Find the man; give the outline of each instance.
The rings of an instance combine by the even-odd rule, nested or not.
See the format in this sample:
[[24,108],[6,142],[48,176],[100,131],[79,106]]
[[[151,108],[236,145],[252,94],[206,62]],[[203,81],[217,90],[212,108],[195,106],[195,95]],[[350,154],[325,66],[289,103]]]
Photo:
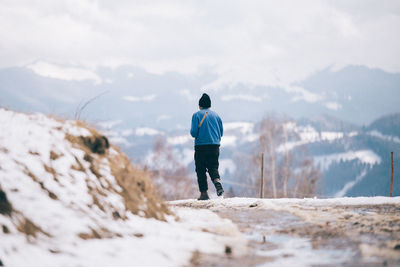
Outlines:
[[218,196],[221,196],[224,192],[221,183],[220,176],[218,170],[219,164],[218,160],[219,156],[219,150],[221,138],[223,134],[223,127],[221,119],[216,112],[210,110],[211,104],[211,99],[205,92],[199,100],[199,111],[193,114],[190,135],[195,138],[195,163],[198,183],[201,194],[198,200],[209,200],[208,192],[208,186],[206,173],[207,170],[214,185]]

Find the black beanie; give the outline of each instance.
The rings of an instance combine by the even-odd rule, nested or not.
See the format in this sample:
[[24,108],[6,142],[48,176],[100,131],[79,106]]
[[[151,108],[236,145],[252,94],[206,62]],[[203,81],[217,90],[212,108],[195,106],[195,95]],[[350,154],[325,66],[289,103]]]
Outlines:
[[205,93],[204,92],[202,96],[199,100],[199,106],[203,108],[210,108],[211,106],[211,100],[209,96]]

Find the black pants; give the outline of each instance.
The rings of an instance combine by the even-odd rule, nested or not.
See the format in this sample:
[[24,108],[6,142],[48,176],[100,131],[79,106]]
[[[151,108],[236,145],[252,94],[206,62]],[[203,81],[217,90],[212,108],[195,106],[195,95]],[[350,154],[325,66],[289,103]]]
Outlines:
[[212,180],[213,181],[220,177],[218,170],[219,164],[219,145],[201,145],[199,146],[195,146],[195,154],[194,156],[198,183],[200,192],[204,192],[208,190],[208,186],[206,172],[208,172]]

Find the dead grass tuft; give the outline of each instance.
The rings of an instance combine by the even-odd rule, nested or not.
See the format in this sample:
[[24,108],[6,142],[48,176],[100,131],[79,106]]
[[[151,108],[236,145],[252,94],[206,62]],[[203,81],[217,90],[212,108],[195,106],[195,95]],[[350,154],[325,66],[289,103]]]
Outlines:
[[[35,175],[25,166],[25,170],[24,171],[28,176],[32,178],[33,181],[39,184],[42,190],[46,191],[51,199],[57,200],[58,198],[56,194],[55,194],[45,187],[43,182],[39,181]],[[45,167],[46,169],[46,165],[44,165]]]
[[[151,217],[161,220],[165,220],[164,214],[171,214],[166,205],[164,205],[155,193],[154,187],[150,180],[149,175],[147,172],[140,170],[134,167],[124,153],[119,152],[117,155],[110,159],[110,165],[112,173],[123,190],[120,194],[123,198],[126,206],[128,210],[135,214],[139,214],[140,211],[144,212],[146,217],[150,218]],[[113,147],[113,149],[117,150],[119,149]]]
[[84,240],[93,239],[111,238],[115,236],[118,236],[118,234],[114,234],[105,228],[102,227],[102,228],[95,230],[97,229],[90,228],[90,233],[79,233],[78,236],[79,237]]
[[68,134],[67,133],[65,138],[73,144],[77,144],[81,147],[82,144],[85,148],[85,151],[88,152],[95,153],[100,155],[104,155],[110,146],[109,142],[106,136],[102,135],[97,131],[91,127],[90,127],[85,123],[81,121],[76,121],[76,125],[83,128],[87,129],[91,134],[90,136],[79,136],[79,137]]
[[57,152],[52,151],[50,151],[50,158],[51,160],[55,160],[61,157],[62,156],[64,155],[60,154],[55,153]]
[[26,218],[22,218],[24,219],[17,225],[17,230],[23,233],[28,237],[32,237],[36,238],[38,233],[41,233],[49,237],[50,237],[50,235],[44,231],[38,226],[33,223],[33,222]]
[[45,170],[52,175],[54,180],[58,182],[57,175],[57,173],[54,168],[51,167],[46,165],[47,164],[43,164]]
[[35,151],[31,151],[30,149],[29,154],[37,156],[41,155],[37,152]]
[[96,194],[94,194],[91,192],[88,193],[91,194],[93,201],[93,203],[97,206],[98,206],[101,211],[105,212],[105,208],[104,207],[100,202],[97,197]]
[[75,157],[76,165],[72,165],[71,168],[72,169],[76,170],[77,171],[85,172],[85,169],[82,164],[77,157]]

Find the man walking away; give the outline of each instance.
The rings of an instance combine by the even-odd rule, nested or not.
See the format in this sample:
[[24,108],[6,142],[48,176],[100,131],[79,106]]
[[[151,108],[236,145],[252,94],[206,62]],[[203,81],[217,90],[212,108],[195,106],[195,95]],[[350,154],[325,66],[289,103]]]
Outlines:
[[199,111],[193,114],[190,135],[195,138],[195,164],[198,183],[201,194],[198,200],[209,200],[208,192],[208,186],[206,172],[208,171],[210,177],[216,189],[217,195],[220,196],[224,193],[221,183],[220,176],[218,171],[219,163],[219,150],[221,138],[223,135],[223,128],[222,121],[216,112],[210,110],[211,104],[211,99],[205,92],[199,100]]

